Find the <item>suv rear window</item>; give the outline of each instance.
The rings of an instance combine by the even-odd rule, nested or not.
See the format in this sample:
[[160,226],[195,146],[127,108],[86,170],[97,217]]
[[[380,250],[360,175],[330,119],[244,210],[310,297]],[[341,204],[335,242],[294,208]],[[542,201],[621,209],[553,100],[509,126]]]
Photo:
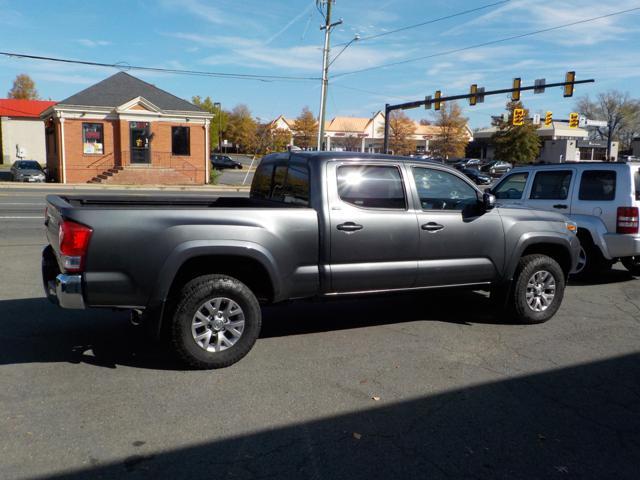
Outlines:
[[392,209],[406,209],[406,203],[402,178],[398,168],[394,166],[374,166],[348,165],[338,167],[337,178],[338,194],[344,202],[360,207],[369,208]]
[[615,199],[616,189],[616,172],[609,170],[590,170],[582,172],[579,194],[579,199],[589,201],[611,201]]
[[557,171],[551,171],[537,172],[534,179],[533,185],[531,190],[530,199],[537,200],[563,200],[568,198],[569,190],[571,182],[572,171]]

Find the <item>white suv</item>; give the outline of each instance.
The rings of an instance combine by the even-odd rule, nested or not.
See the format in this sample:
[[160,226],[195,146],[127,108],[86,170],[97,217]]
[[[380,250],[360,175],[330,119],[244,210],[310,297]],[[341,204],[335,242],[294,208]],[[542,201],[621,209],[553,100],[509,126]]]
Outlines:
[[640,196],[640,163],[619,163],[585,162],[519,166],[504,175],[491,191],[496,196],[498,204],[508,206],[515,205],[563,213],[578,225],[578,235],[582,244],[581,259],[576,273],[585,276],[610,267],[619,259],[633,275],[640,275],[640,243],[639,220]]

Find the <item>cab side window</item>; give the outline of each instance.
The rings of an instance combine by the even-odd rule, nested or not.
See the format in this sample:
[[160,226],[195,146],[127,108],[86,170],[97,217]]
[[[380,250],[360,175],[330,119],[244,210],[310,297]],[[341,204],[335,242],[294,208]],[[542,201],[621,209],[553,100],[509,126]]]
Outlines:
[[457,176],[445,171],[434,169],[418,167],[413,167],[413,174],[421,205],[423,210],[464,210],[466,206],[477,204],[478,200],[478,195],[476,190],[463,180]]
[[541,171],[536,173],[530,195],[530,199],[535,200],[564,200],[568,198],[572,175],[572,171],[558,171]]
[[406,209],[407,206],[402,178],[398,167],[394,166],[352,165],[344,165],[337,168],[337,180],[338,194],[341,200],[355,206],[365,208],[390,209]]
[[520,173],[515,173],[509,176],[505,179],[494,189],[494,194],[497,199],[522,200],[527,181],[529,175],[528,172],[522,172]]

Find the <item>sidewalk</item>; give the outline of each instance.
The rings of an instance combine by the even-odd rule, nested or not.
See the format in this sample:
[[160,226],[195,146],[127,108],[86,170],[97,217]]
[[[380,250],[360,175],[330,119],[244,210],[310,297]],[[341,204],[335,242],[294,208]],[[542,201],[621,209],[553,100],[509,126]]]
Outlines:
[[0,189],[23,189],[48,190],[52,189],[61,190],[149,190],[172,191],[214,191],[246,192],[250,190],[250,185],[243,186],[241,185],[186,185],[182,186],[170,185],[127,185],[77,184],[39,183],[13,182],[0,181]]

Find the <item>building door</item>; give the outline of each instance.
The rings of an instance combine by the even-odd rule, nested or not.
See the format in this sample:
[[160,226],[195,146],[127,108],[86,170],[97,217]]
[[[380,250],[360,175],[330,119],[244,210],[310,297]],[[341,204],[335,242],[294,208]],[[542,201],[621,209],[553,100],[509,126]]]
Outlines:
[[150,127],[148,122],[130,122],[130,160],[132,164],[150,164]]

